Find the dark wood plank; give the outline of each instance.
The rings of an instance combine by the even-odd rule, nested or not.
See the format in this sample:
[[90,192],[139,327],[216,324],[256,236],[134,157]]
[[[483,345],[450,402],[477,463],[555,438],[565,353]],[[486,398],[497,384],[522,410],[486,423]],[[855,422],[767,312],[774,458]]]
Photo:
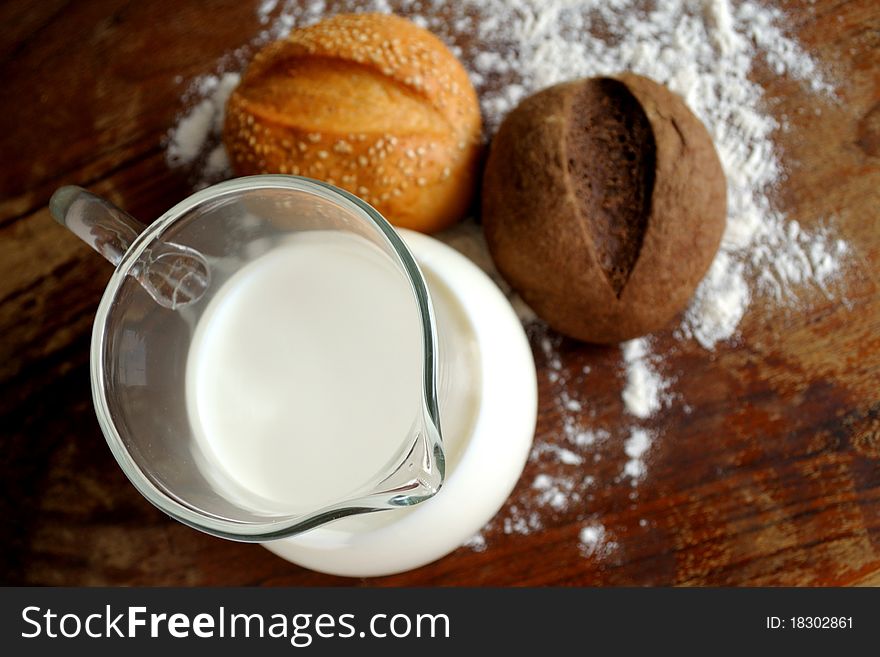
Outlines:
[[[114,462],[94,420],[88,384],[88,349],[91,321],[110,267],[50,220],[45,206],[52,189],[63,183],[85,184],[147,221],[189,193],[186,179],[166,167],[161,142],[179,108],[182,80],[211,70],[220,55],[246,42],[259,29],[253,4],[231,0],[212,3],[208,22],[203,3],[193,1],[6,3],[0,9],[0,226],[0,515],[0,582],[60,584],[476,585],[703,584],[877,585],[880,568],[880,293],[880,9],[870,0],[786,4],[802,43],[829,68],[838,86],[838,99],[811,96],[797,83],[759,71],[755,73],[792,127],[777,136],[791,175],[776,197],[783,210],[807,227],[831,219],[853,249],[844,277],[845,300],[804,289],[809,311],[792,311],[759,301],[742,323],[742,339],[711,354],[664,333],[657,336],[657,349],[667,354],[662,366],[693,411],[675,405],[652,420],[658,433],[647,476],[636,492],[617,476],[623,463],[624,431],[619,350],[560,342],[564,372],[574,377],[587,365],[592,370],[575,391],[595,412],[594,425],[620,428],[594,449],[601,459],[587,467],[598,483],[582,506],[543,516],[544,530],[525,536],[505,534],[500,526],[486,533],[486,551],[463,549],[418,571],[357,583],[294,567],[257,547],[218,540],[166,519],[135,492]],[[559,436],[564,427],[537,335],[533,341],[540,382],[539,441]],[[577,549],[577,531],[592,516],[599,517],[617,548],[586,558]],[[531,462],[504,512],[527,493],[534,476],[555,466]]]

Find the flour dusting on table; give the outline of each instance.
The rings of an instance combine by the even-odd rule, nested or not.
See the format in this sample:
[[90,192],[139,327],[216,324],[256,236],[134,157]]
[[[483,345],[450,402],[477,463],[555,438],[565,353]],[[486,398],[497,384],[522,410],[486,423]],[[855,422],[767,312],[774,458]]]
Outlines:
[[617,542],[609,540],[605,527],[599,523],[593,522],[583,526],[578,535],[580,551],[584,557],[604,556],[618,547]]
[[[185,109],[168,135],[168,164],[186,168],[197,188],[232,175],[220,138],[224,103],[249,57],[262,44],[284,36],[294,27],[313,23],[331,14],[347,11],[400,12],[439,35],[463,61],[480,96],[487,140],[510,110],[527,95],[553,84],[581,77],[633,71],[665,84],[682,97],[711,133],[729,185],[727,225],[721,248],[674,334],[680,341],[694,340],[708,351],[737,337],[737,330],[753,301],[760,297],[779,305],[796,306],[813,294],[838,295],[835,284],[850,249],[836,236],[830,218],[818,228],[807,229],[773,205],[772,193],[786,178],[772,134],[785,127],[786,117],[774,117],[763,88],[750,78],[758,68],[799,82],[805,91],[833,103],[833,88],[813,58],[786,31],[783,11],[757,2],[666,0],[654,3],[634,0],[345,0],[338,2],[262,0],[256,11],[261,30],[250,42],[222,59],[213,73],[193,80],[183,99]],[[661,437],[650,423],[676,400],[674,377],[664,374],[662,354],[652,352],[650,337],[622,344],[621,365],[623,424],[616,427],[592,426],[589,400],[577,397],[589,372],[568,373],[559,350],[562,339],[536,319],[496,273],[477,222],[469,219],[440,237],[488,271],[511,299],[528,329],[535,349],[544,360],[560,431],[537,438],[530,460],[531,483],[522,482],[508,505],[488,528],[521,535],[542,529],[548,516],[569,513],[588,521],[577,538],[584,557],[596,557],[610,550],[604,526],[588,514],[600,446],[612,439],[620,444],[618,480],[637,486],[648,473],[650,454]],[[485,536],[478,534],[467,544],[475,550],[486,550]]]
[[659,374],[651,360],[657,360],[650,352],[650,338],[644,337],[626,342],[622,346],[623,357],[626,367],[627,380],[622,395],[626,411],[637,418],[645,419],[650,417],[660,410],[662,405],[669,402],[669,398],[665,393],[671,384],[670,380],[666,379]]

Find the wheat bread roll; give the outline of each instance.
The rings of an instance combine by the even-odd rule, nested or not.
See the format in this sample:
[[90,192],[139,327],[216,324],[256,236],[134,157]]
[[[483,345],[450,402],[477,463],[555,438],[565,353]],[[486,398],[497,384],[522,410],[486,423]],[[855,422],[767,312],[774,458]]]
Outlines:
[[462,65],[437,37],[403,18],[380,14],[338,15],[311,26],[294,30],[287,39],[267,45],[255,57],[228,103],[224,128],[224,139],[235,174],[281,173],[312,177],[339,186],[366,200],[395,225],[427,232],[435,232],[459,220],[469,208],[478,179],[481,121],[477,96]]
[[683,310],[712,262],[725,229],[726,189],[724,173],[708,132],[677,95],[649,79],[628,73],[611,78],[593,78],[560,84],[529,97],[509,114],[492,143],[483,182],[482,217],[489,250],[500,272],[542,319],[561,333],[590,343],[616,343],[664,328]]

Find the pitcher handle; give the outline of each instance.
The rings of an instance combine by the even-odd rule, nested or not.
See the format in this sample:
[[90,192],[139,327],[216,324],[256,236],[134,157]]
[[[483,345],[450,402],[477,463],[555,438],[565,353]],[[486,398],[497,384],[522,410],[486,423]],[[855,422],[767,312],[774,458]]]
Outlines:
[[[64,186],[55,191],[49,202],[50,211],[55,219],[115,266],[119,265],[128,249],[145,227],[133,217],[108,201],[78,186]],[[144,250],[129,271],[157,303],[173,311],[200,300],[210,284],[210,269],[204,256],[192,248],[157,239]]]

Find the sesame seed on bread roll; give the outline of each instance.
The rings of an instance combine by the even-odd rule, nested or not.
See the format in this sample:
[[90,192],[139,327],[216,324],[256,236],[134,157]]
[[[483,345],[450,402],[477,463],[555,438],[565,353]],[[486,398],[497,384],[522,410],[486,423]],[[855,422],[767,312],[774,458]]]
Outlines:
[[426,232],[439,231],[461,218],[470,206],[478,175],[481,123],[477,96],[462,65],[437,37],[403,18],[380,14],[340,15],[292,32],[287,39],[267,45],[255,57],[228,103],[223,136],[236,174],[282,173],[312,177],[339,186],[366,200],[395,225]]

